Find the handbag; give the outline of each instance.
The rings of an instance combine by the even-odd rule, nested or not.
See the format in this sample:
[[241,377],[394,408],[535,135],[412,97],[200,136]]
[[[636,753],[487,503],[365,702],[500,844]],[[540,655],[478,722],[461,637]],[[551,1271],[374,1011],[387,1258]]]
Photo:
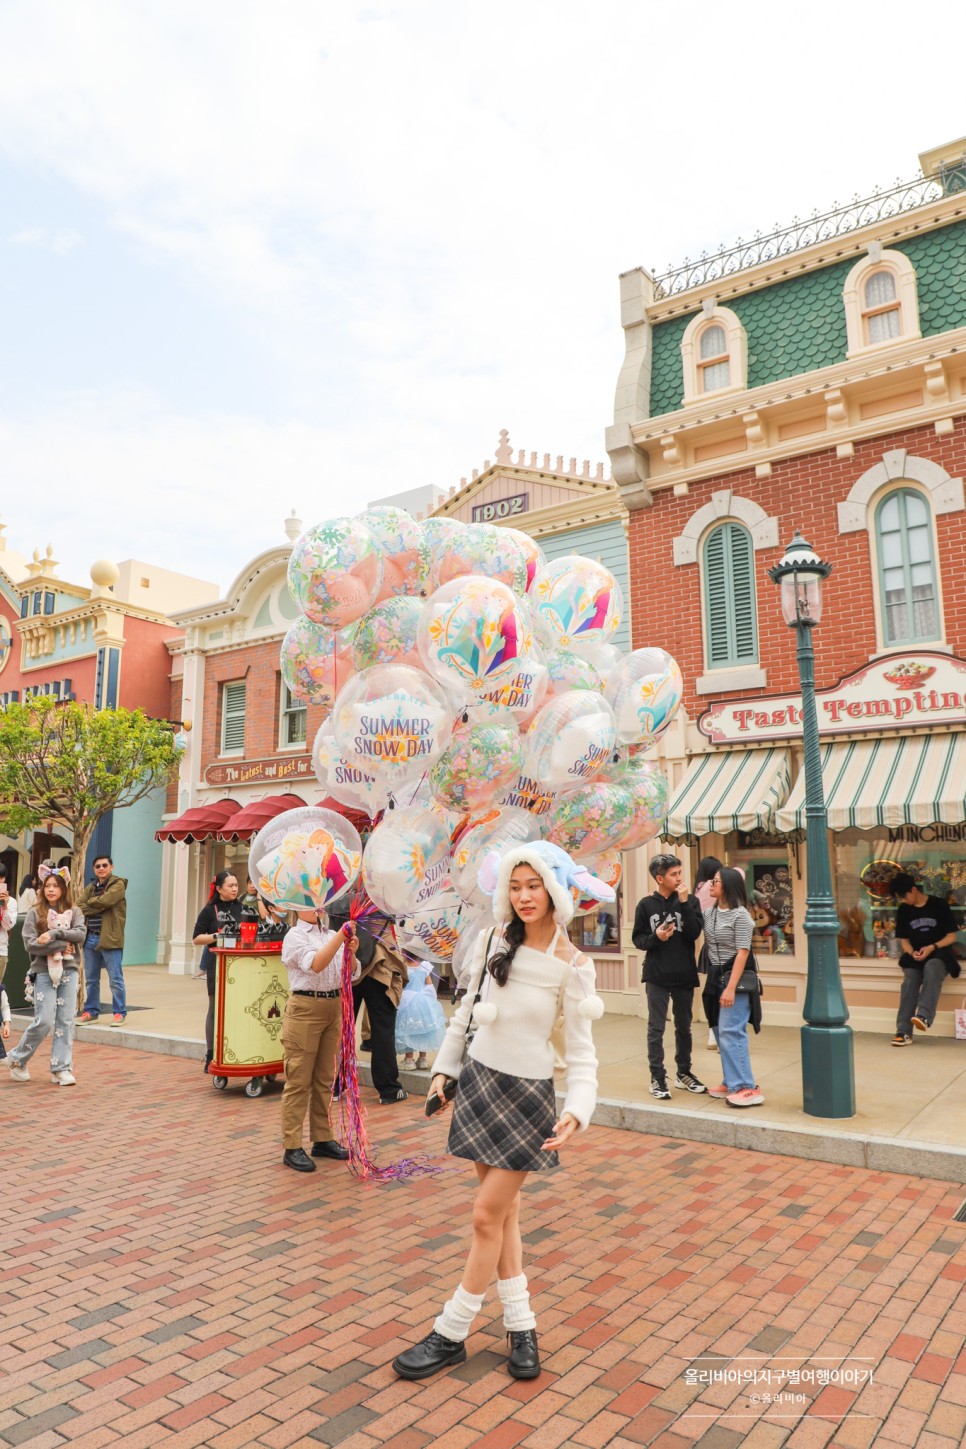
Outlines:
[[961,1006],[954,1008],[954,1024],[955,1038],[958,1040],[966,1040],[966,998],[964,998]]

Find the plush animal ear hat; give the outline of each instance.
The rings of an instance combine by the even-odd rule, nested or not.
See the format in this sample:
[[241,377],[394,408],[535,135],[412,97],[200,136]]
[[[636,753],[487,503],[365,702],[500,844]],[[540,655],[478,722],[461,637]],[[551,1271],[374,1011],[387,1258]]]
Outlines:
[[615,900],[615,890],[578,864],[561,848],[544,840],[515,846],[502,853],[491,852],[484,860],[478,877],[481,890],[492,896],[494,920],[499,924],[507,923],[512,915],[509,892],[510,877],[514,869],[523,863],[530,865],[543,880],[554,907],[554,918],[558,924],[566,926],[572,920],[575,909],[573,890],[602,902]]

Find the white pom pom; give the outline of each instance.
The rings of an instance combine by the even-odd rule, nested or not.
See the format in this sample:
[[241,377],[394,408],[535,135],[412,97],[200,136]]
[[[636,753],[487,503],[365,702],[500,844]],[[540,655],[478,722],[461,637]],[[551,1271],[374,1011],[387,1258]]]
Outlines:
[[498,1008],[496,1004],[488,1001],[481,1001],[475,1008],[473,1014],[473,1018],[476,1024],[481,1026],[491,1024],[496,1020],[498,1013]]
[[598,995],[583,998],[578,1005],[578,1013],[586,1019],[595,1020],[600,1019],[604,1013],[604,1003]]

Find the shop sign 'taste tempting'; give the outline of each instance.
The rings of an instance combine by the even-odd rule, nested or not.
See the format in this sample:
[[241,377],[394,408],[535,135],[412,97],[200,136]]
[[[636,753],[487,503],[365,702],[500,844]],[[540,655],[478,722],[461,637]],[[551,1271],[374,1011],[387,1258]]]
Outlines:
[[[830,688],[815,692],[818,724],[821,736],[940,727],[966,724],[966,661],[940,653],[924,651],[914,654],[889,656],[862,668]],[[713,744],[752,744],[758,741],[802,736],[801,695],[716,702],[698,719],[698,727]]]

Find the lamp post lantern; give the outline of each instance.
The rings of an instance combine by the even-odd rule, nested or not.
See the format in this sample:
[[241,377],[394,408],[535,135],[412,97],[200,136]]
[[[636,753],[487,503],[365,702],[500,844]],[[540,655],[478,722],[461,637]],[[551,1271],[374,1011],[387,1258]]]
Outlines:
[[839,925],[833,894],[815,698],[814,654],[811,631],[821,620],[823,607],[822,586],[832,571],[832,565],[822,561],[797,530],[781,561],[767,572],[772,581],[780,586],[782,612],[786,623],[797,631],[797,656],[802,695],[805,786],[806,843],[806,912],[803,926],[807,941],[807,982],[801,1033],[802,1051],[803,1103],[806,1114],[827,1118],[845,1118],[856,1115],[853,1044],[841,979],[838,945]]

